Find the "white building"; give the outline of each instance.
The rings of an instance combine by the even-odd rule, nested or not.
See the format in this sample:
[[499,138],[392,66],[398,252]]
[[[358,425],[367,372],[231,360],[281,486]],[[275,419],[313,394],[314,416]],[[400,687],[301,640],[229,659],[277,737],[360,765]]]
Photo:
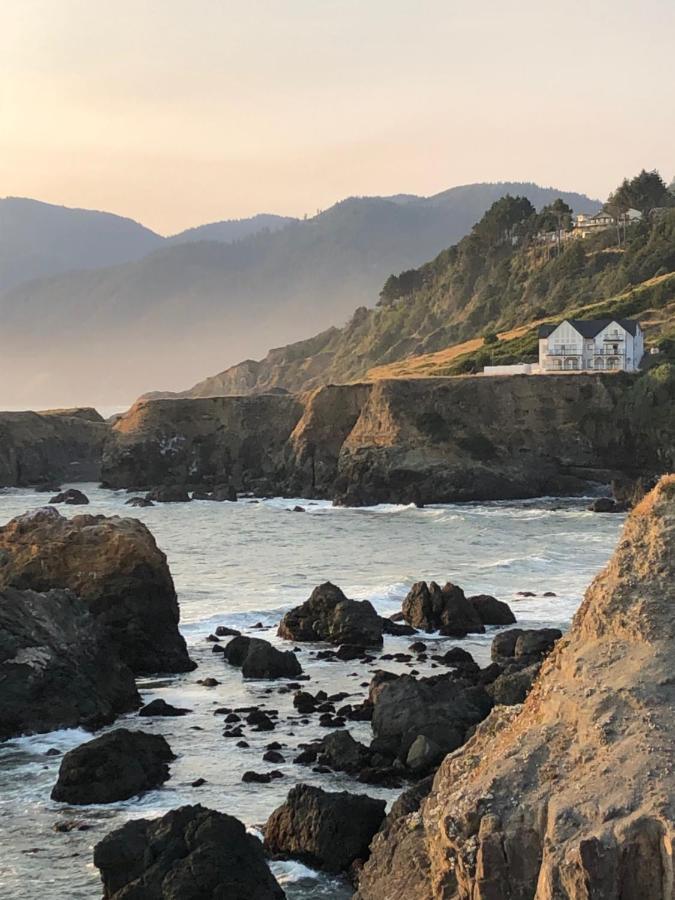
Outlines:
[[638,321],[630,319],[607,319],[591,320],[569,319],[556,324],[546,324],[539,327],[539,368],[542,373],[565,371],[637,371],[644,352],[643,334]]
[[630,225],[642,219],[642,213],[637,210],[631,208],[620,216],[618,222],[616,218],[603,210],[594,215],[584,214],[578,214],[575,219],[574,230],[570,233],[574,236],[586,237],[586,236],[615,227],[619,224],[623,226]]

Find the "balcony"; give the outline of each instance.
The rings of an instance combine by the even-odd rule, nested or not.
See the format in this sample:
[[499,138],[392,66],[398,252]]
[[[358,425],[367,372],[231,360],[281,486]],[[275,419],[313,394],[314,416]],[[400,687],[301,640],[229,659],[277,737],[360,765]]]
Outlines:
[[576,356],[581,357],[583,353],[582,347],[578,345],[556,345],[547,349],[547,356]]

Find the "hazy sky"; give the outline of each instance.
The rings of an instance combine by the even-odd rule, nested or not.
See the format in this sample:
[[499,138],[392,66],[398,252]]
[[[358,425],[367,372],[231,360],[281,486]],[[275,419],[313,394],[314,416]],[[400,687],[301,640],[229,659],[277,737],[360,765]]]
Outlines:
[[294,214],[312,213],[349,194],[432,193],[460,183],[489,180],[533,180],[602,197],[626,174],[657,166],[669,180],[675,173],[675,2],[671,0],[569,0],[556,4],[534,0],[89,0],[0,0],[0,195],[30,196],[56,203],[106,209],[133,217],[165,234],[207,221],[267,211]]

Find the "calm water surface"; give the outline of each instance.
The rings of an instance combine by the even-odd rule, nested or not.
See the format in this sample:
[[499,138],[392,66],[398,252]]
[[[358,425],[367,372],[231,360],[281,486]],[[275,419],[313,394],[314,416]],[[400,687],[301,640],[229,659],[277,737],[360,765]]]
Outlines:
[[[182,631],[199,669],[185,675],[139,682],[145,703],[157,696],[194,711],[181,719],[141,719],[125,716],[116,724],[164,734],[177,756],[165,787],[132,800],[107,806],[70,808],[48,798],[59,769],[59,757],[44,755],[52,747],[65,751],[90,738],[83,730],[69,730],[0,743],[0,899],[5,900],[89,900],[102,896],[98,874],[91,861],[93,846],[110,830],[132,817],[155,816],[181,804],[198,802],[236,816],[253,828],[260,826],[298,780],[393,799],[398,792],[360,785],[344,775],[318,775],[291,762],[298,744],[326,733],[313,722],[303,726],[293,715],[291,695],[278,693],[281,682],[243,682],[239,670],[227,667],[204,639],[221,623],[247,632],[257,623],[273,627],[286,609],[305,600],[315,585],[330,579],[355,599],[369,599],[382,614],[398,611],[410,584],[419,579],[456,582],[469,593],[490,593],[512,604],[520,626],[568,625],[585,588],[612,553],[623,517],[587,513],[584,501],[551,499],[518,503],[471,504],[424,508],[383,506],[367,509],[338,509],[322,502],[295,500],[254,500],[231,503],[194,502],[131,510],[123,504],[129,495],[81,485],[90,498],[90,507],[60,507],[63,514],[95,513],[132,515],[144,520],[167,555],[179,595]],[[368,691],[362,686],[377,666],[404,672],[406,667],[388,662],[372,664],[317,662],[305,647],[299,655],[312,690],[348,691],[357,703]],[[280,710],[276,732],[245,734],[251,748],[241,750],[222,736],[223,720],[212,713],[219,706],[242,706],[254,703]],[[349,887],[294,863],[274,863],[274,871],[291,900],[350,897]],[[0,523],[46,503],[45,495],[26,490],[0,490]],[[441,644],[465,646],[482,665],[488,661],[492,633],[460,641],[445,639]],[[285,777],[266,785],[242,784],[243,771],[281,768]],[[272,739],[284,744],[285,765],[273,766],[260,758]],[[70,819],[87,824],[90,830],[54,833],[53,823]],[[385,653],[405,649],[411,638],[388,638]],[[370,741],[368,723],[349,724],[355,738]],[[195,683],[210,675],[222,683],[209,689]],[[519,600],[518,591],[533,591],[539,596]],[[189,784],[201,776],[208,782],[197,790]],[[306,513],[290,512],[295,503],[305,506]],[[261,634],[278,643],[272,629]],[[554,591],[557,597],[542,598],[544,591]]]

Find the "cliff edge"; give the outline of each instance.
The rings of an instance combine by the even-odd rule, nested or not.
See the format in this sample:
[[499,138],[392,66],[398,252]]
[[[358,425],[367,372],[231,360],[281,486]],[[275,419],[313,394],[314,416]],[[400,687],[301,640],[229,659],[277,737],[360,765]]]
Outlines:
[[497,707],[466,745],[444,759],[422,808],[388,823],[375,840],[360,881],[358,900],[437,900],[674,900],[675,878],[672,853],[675,834],[675,774],[672,767],[675,741],[673,660],[675,656],[675,476],[664,477],[630,515],[613,559],[591,585],[568,633],[544,664],[537,682],[522,707]]

